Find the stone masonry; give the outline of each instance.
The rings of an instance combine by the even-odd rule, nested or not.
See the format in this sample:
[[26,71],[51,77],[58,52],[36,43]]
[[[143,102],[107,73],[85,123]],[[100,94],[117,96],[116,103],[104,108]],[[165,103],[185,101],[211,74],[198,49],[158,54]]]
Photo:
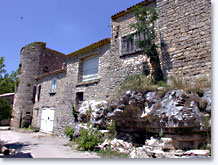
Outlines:
[[[11,122],[11,126],[14,128],[18,128],[19,126],[23,126],[25,122],[31,122],[32,116],[32,111],[34,103],[35,96],[34,93],[34,87],[36,87],[37,82],[35,78],[42,74],[50,71],[54,71],[57,67],[58,68],[62,67],[63,63],[64,62],[66,57],[59,53],[46,48],[45,46],[46,44],[41,42],[37,42],[28,45],[24,47],[21,51],[21,57],[20,61],[21,73],[19,77],[20,81],[19,85],[18,85],[14,100],[12,117]],[[54,64],[55,62],[55,65],[51,65]]]
[[[123,37],[135,31],[130,28],[130,24],[135,22],[133,10],[134,6],[112,16],[112,34],[111,39],[105,39],[100,41],[67,55],[58,52],[47,48],[45,44],[40,42],[28,45],[22,49],[20,62],[21,66],[20,84],[16,93],[13,110],[12,127],[18,128],[20,123],[20,119],[22,119],[22,125],[26,122],[31,122],[34,127],[40,127],[41,113],[43,108],[55,108],[54,119],[53,133],[58,135],[62,134],[65,127],[69,125],[73,125],[76,119],[72,112],[73,109],[78,110],[77,98],[79,93],[83,94],[83,101],[94,100],[107,100],[116,94],[116,91],[124,80],[126,76],[142,72],[149,67],[148,59],[144,53],[140,51],[123,55],[121,50]],[[170,75],[175,75],[193,79],[203,76],[211,76],[211,18],[210,14],[211,10],[211,4],[209,0],[146,0],[138,3],[147,7],[156,6],[159,15],[156,27],[158,51],[160,56],[161,64],[165,81]],[[98,75],[96,79],[89,81],[81,82],[82,70],[84,60],[93,56],[99,56],[98,69]],[[40,100],[34,103],[34,87],[40,84],[41,86]],[[51,93],[51,87],[53,78],[57,80],[57,88],[55,93]]]

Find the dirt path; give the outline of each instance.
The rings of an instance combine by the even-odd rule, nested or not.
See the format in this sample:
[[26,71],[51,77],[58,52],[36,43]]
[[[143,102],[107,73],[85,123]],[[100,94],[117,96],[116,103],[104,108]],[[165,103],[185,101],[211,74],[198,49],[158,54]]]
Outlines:
[[[100,158],[96,153],[82,152],[77,151],[68,146],[63,145],[69,143],[67,139],[45,134],[39,132],[37,133],[27,133],[15,131],[7,130],[0,130],[0,141],[4,142],[8,148],[15,149],[18,153],[15,155],[6,156],[9,158],[19,157],[24,158]],[[2,155],[0,155],[1,159]]]

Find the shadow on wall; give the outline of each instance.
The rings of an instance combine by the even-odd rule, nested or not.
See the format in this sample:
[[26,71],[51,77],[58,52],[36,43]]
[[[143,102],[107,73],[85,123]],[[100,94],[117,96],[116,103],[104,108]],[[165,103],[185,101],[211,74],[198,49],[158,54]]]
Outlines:
[[167,44],[165,42],[164,38],[161,33],[160,31],[161,48],[161,52],[162,56],[161,56],[160,60],[162,63],[162,69],[164,81],[167,81],[167,77],[168,77],[167,71],[168,71],[172,70],[173,67],[172,60],[169,54],[168,49],[169,48]]

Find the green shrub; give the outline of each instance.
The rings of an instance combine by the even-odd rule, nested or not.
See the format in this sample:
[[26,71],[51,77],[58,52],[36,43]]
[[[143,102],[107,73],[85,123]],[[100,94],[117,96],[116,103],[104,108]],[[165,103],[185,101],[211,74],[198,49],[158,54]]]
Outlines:
[[116,122],[111,120],[112,121],[106,121],[106,126],[107,130],[109,130],[108,138],[110,139],[114,139],[112,138],[116,137],[117,133],[116,128]]
[[6,120],[10,118],[11,118],[12,108],[9,102],[5,100],[1,99],[0,100],[0,122],[2,120]]
[[74,139],[74,128],[70,127],[66,127],[64,131],[65,135],[69,138],[70,138],[70,141],[73,141]]
[[24,122],[23,128],[29,128],[30,124],[30,122],[26,122],[28,121]]
[[30,125],[28,128],[29,129],[35,132],[39,132],[40,129],[36,127],[34,127]]
[[106,149],[98,151],[96,151],[98,155],[102,157],[103,158],[127,158],[130,156],[127,154],[116,151],[111,150],[110,148],[106,148]]
[[76,142],[78,145],[77,149],[81,149],[85,150],[92,151],[101,143],[102,143],[104,139],[103,140],[101,132],[97,129],[96,130],[93,126],[89,125],[88,124],[88,129],[86,129],[82,128],[80,131],[80,135],[76,140]]

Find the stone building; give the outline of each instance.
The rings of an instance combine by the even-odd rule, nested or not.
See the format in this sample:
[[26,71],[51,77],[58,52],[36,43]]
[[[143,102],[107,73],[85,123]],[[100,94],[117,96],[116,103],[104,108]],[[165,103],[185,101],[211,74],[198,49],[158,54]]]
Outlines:
[[[131,7],[112,16],[112,34],[111,38],[104,39],[72,53],[67,55],[58,52],[47,48],[45,43],[38,42],[27,45],[21,51],[20,67],[21,67],[20,83],[16,91],[13,110],[13,117],[11,121],[11,126],[17,128],[28,123],[40,128],[44,132],[58,134],[62,134],[65,126],[74,124],[75,119],[72,111],[77,111],[81,103],[88,100],[107,100],[114,95],[116,90],[128,74],[142,73],[148,66],[148,59],[144,53],[132,42],[127,37],[128,34],[134,33],[134,29],[130,29],[130,24],[135,22],[134,13],[134,6]],[[189,79],[193,79],[202,76],[206,76],[211,77],[211,5],[209,0],[145,0],[139,4],[148,7],[155,6],[159,15],[156,25],[158,51],[160,56],[161,64],[165,80],[172,75],[179,75]]]

